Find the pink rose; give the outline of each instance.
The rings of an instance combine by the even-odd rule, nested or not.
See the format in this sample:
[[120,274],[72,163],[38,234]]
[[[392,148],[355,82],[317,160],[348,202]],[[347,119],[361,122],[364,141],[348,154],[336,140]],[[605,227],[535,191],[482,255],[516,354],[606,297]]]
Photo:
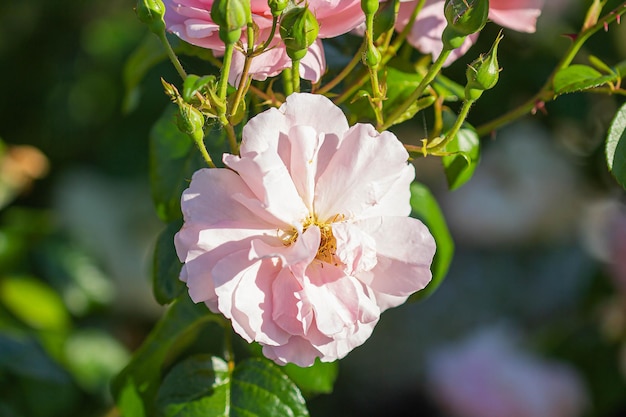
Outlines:
[[[218,26],[211,20],[210,11],[214,0],[163,0],[166,7],[165,19],[168,30],[189,43],[212,50],[218,55],[222,55],[225,48],[218,34]],[[307,4],[317,19],[320,27],[318,38],[331,38],[348,32],[364,21],[364,15],[361,9],[360,0],[309,0]],[[277,75],[283,70],[291,67],[291,61],[279,36],[277,30],[270,49],[253,59],[250,72],[254,79],[261,80]],[[300,72],[301,78],[317,82],[323,74],[326,67],[322,44],[319,39],[309,49],[308,53],[301,61]],[[272,15],[266,0],[251,0],[252,17],[259,29],[257,46],[266,41],[270,34],[272,23]],[[229,82],[234,85],[237,83],[243,69],[245,55],[239,51],[235,51]],[[246,39],[245,31],[241,39],[245,46]]]
[[[426,54],[432,54],[435,58],[441,53],[443,46],[441,39],[443,31],[447,24],[444,14],[444,8],[445,0],[426,0],[425,4],[414,23],[407,38],[408,42],[417,49]],[[534,32],[537,19],[541,13],[544,0],[490,0],[489,18],[503,27],[523,32]],[[402,31],[406,26],[418,0],[410,0],[401,3],[396,26],[398,32]],[[469,35],[461,47],[454,50],[444,64],[449,65],[461,56],[465,54],[477,38],[478,34]]]
[[539,358],[517,347],[510,333],[501,328],[482,330],[457,346],[441,349],[430,358],[427,368],[428,383],[439,404],[454,417],[579,417],[583,415],[587,405],[587,395],[579,376],[572,368],[564,364]]
[[408,153],[391,132],[378,133],[370,124],[358,124],[350,128],[341,110],[322,95],[292,94],[279,109],[270,109],[251,119],[244,128],[240,156],[225,154],[223,160],[229,169],[202,169],[194,174],[190,186],[183,194],[181,202],[185,223],[175,239],[178,256],[184,264],[181,275],[194,302],[205,302],[212,311],[221,313],[231,321],[235,331],[248,341],[259,341],[265,355],[279,364],[290,362],[303,366],[310,366],[318,356],[325,363],[341,358],[368,339],[383,310],[403,303],[410,294],[425,287],[431,278],[430,267],[436,245],[427,228],[419,221],[410,217],[410,184],[414,177],[414,167],[407,163]]

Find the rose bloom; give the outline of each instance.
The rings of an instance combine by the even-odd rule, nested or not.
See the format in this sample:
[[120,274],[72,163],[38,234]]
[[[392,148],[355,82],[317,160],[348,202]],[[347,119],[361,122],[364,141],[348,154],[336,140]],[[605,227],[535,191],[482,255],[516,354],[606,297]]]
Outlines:
[[[326,68],[323,47],[320,39],[335,37],[348,32],[364,21],[365,17],[361,9],[360,0],[308,0],[308,6],[315,16],[320,27],[317,41],[310,48],[300,65],[300,77],[315,82],[319,81]],[[218,56],[223,54],[225,47],[218,34],[219,26],[212,21],[210,14],[213,0],[163,0],[166,7],[165,18],[167,29],[182,39],[194,45],[213,50]],[[249,72],[255,80],[262,80],[277,75],[283,70],[291,67],[292,63],[280,38],[277,31],[270,48],[252,60]],[[256,41],[257,46],[266,41],[270,34],[272,25],[272,16],[267,0],[251,0],[252,17],[259,29]],[[235,51],[229,81],[233,86],[237,83],[243,70],[245,55],[240,51]],[[246,31],[243,30],[241,41],[246,45]]]
[[[414,23],[407,37],[408,42],[417,49],[426,54],[432,54],[435,58],[441,53],[443,46],[441,39],[444,30],[447,24],[444,13],[445,0],[426,0],[425,4]],[[502,26],[516,31],[532,33],[536,28],[536,23],[542,9],[545,0],[489,0],[489,19]],[[411,15],[417,4],[418,0],[401,1],[396,27],[397,32],[402,31],[406,26]],[[467,37],[463,45],[452,52],[444,64],[448,65],[461,56],[463,56],[475,41],[478,35],[477,33]]]
[[194,302],[205,302],[210,309],[230,319],[235,331],[249,342],[256,341],[262,345],[264,355],[280,364],[291,362],[301,366],[310,366],[318,356],[324,363],[341,358],[369,337],[383,310],[403,303],[409,295],[425,287],[431,279],[430,265],[435,251],[435,241],[421,221],[409,217],[410,184],[414,177],[414,167],[407,163],[408,153],[391,132],[378,133],[369,123],[350,127],[341,110],[322,95],[292,94],[279,109],[270,109],[251,119],[244,128],[240,156],[225,154],[223,160],[228,168],[202,169],[195,173],[189,187],[183,194],[181,203],[185,223],[174,239],[178,255],[184,264],[181,275]]
[[520,349],[510,331],[498,327],[482,330],[458,345],[440,349],[427,361],[427,383],[441,407],[455,417],[578,417],[584,415],[588,402],[588,397],[582,381],[574,369],[565,364],[540,358]]

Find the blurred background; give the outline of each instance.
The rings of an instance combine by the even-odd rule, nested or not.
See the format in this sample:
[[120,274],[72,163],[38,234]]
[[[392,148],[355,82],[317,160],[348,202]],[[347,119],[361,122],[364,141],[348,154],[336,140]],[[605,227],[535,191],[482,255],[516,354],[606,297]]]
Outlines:
[[[454,192],[448,192],[438,159],[416,160],[418,179],[430,186],[440,202],[457,248],[447,279],[430,298],[386,312],[371,339],[342,361],[334,393],[309,399],[311,416],[469,416],[618,417],[626,414],[626,213],[624,193],[607,171],[602,148],[609,122],[624,98],[592,94],[563,96],[533,116],[517,121],[483,142],[483,158],[471,181]],[[139,81],[124,75],[124,64],[149,34],[133,14],[134,0],[24,0],[0,3],[0,77],[3,91],[0,107],[0,416],[113,416],[109,381],[125,364],[163,312],[151,293],[150,280],[153,247],[163,226],[152,207],[148,175],[148,135],[167,103],[158,78],[178,79],[169,62],[158,63]],[[507,31],[500,50],[501,77],[496,89],[486,92],[469,119],[475,126],[522,102],[539,89],[567,46],[565,34],[577,32],[589,1],[551,2],[540,19],[535,36]],[[626,27],[623,23],[593,37],[579,59],[591,52],[611,65],[626,59]],[[489,24],[467,56],[445,72],[451,79],[464,80],[465,64],[489,48],[499,28]],[[398,127],[397,134],[410,140],[423,121]]]

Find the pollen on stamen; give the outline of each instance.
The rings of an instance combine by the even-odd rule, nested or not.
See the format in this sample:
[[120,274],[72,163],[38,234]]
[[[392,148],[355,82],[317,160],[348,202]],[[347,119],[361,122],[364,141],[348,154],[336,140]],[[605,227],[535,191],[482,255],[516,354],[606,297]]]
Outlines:
[[[320,231],[320,243],[315,258],[323,262],[337,265],[335,258],[337,247],[336,240],[332,232],[332,223],[345,219],[344,215],[338,214],[326,221],[321,221],[313,216],[309,216],[303,223],[303,232],[307,230],[312,224],[318,227]],[[289,246],[296,242],[300,234],[294,229],[289,231],[277,230],[277,236],[285,246]]]

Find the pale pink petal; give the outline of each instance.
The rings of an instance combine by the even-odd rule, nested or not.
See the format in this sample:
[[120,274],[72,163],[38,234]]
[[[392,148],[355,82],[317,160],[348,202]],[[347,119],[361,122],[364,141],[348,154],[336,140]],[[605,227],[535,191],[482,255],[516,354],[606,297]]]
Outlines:
[[[320,219],[331,219],[340,214],[349,219],[374,215],[381,211],[394,215],[408,215],[411,211],[409,202],[410,194],[408,187],[414,175],[414,168],[407,164],[408,152],[391,132],[378,133],[371,125],[357,124],[346,133],[338,149],[330,161],[325,171],[319,178],[316,189],[315,210]],[[406,184],[400,195],[390,198],[389,193],[397,180]]]
[[[268,150],[272,150],[280,155],[286,166],[290,166],[289,159],[291,151],[289,132],[293,126],[309,126],[319,133],[334,134],[337,138],[342,137],[349,128],[346,118],[342,111],[327,98],[320,95],[301,93],[288,96],[285,103],[278,109],[270,109],[252,118],[243,128],[243,138],[240,151],[242,157],[250,156]],[[326,158],[334,153],[336,146],[325,152]]]
[[301,78],[317,84],[326,70],[326,65],[325,56],[321,40],[317,39],[309,48],[306,55],[301,59],[299,67],[299,72]]
[[342,333],[334,335],[333,341],[326,344],[317,344],[313,343],[313,346],[321,352],[323,356],[320,358],[322,362],[330,362],[343,358],[355,348],[363,344],[371,335],[378,321],[378,320],[366,323],[356,323],[354,327],[350,329],[345,328]]
[[275,217],[277,226],[286,227],[297,227],[308,215],[308,210],[299,196],[287,169],[284,163],[275,152],[268,151],[259,153],[253,156],[241,157],[225,154],[223,158],[225,164],[238,173],[246,184],[255,194],[265,211]]
[[[278,75],[286,68],[290,68],[292,64],[290,59],[287,55],[284,45],[277,45],[253,58],[249,69],[249,73],[254,80],[262,81],[270,77]],[[233,55],[231,66],[231,70],[229,74],[229,83],[235,86],[239,85],[245,62],[245,56],[242,52],[238,51]]]
[[207,225],[231,221],[235,223],[234,228],[241,227],[246,228],[256,224],[260,228],[272,228],[273,226],[251,215],[252,213],[233,198],[232,195],[239,194],[247,198],[255,198],[254,194],[244,182],[241,177],[234,172],[224,169],[202,169],[195,172],[188,189],[184,190],[181,200],[181,208],[186,222],[201,223]]
[[347,120],[341,109],[335,105],[332,101],[322,95],[312,94],[293,94],[287,97],[286,101],[279,109],[289,121],[289,126],[310,126],[320,133],[328,133],[335,134],[342,137],[349,128]]
[[544,4],[544,0],[490,0],[490,5],[489,18],[501,26],[522,32],[535,32],[537,20],[541,13]]
[[322,334],[331,337],[335,334],[343,332],[345,328],[352,329],[356,322],[371,322],[377,320],[379,316],[379,310],[375,301],[364,295],[364,289],[361,283],[353,277],[345,274],[341,269],[329,264],[316,262],[311,264],[307,270],[303,285],[303,291],[306,297],[305,302],[309,302],[314,310],[317,328]]
[[[407,297],[411,294],[424,288],[431,280],[430,266],[435,252],[435,241],[426,227],[419,220],[406,217],[382,217],[360,220],[355,222],[355,226],[359,227],[376,241],[377,259],[377,264],[372,270],[358,275],[359,279],[367,285],[376,293],[386,294],[395,297]],[[378,299],[382,311],[398,304],[381,303],[382,299]],[[401,299],[386,298],[387,302],[405,301]]]
[[[443,49],[442,36],[444,30],[447,24],[444,13],[444,0],[427,0],[425,5],[414,22],[407,37],[407,41],[418,50],[425,54],[432,54],[434,60],[440,55]],[[401,2],[396,27],[397,32],[402,31],[407,24],[410,17],[417,3],[417,0]],[[446,60],[443,66],[448,66],[461,56],[463,56],[475,41],[479,34],[469,35],[462,46],[454,50]]]
[[293,273],[289,268],[283,268],[274,281],[273,285],[274,307],[272,318],[283,329],[293,335],[298,335],[302,336],[308,332],[310,327],[314,320],[313,311],[309,303],[305,305],[302,301],[301,292],[303,288],[301,282]]
[[364,232],[355,224],[348,222],[341,222],[332,224],[332,233],[336,240],[337,249],[336,254],[339,259],[345,266],[348,274],[358,273],[368,271],[375,267],[377,260],[376,242],[371,236]]
[[276,362],[277,364],[284,365],[288,363],[293,363],[301,367],[308,367],[314,364],[316,358],[322,356],[321,352],[314,347],[307,339],[299,336],[292,336],[286,344],[279,346],[263,346],[263,354],[268,358]]
[[355,28],[365,20],[365,16],[361,8],[361,0],[309,0],[308,5],[315,15],[319,23],[319,38],[332,38],[348,32]]
[[[234,293],[233,302],[233,311],[238,311],[247,319],[248,331],[257,342],[275,346],[285,344],[291,335],[285,331],[273,320],[272,315],[274,310],[273,301],[273,282],[282,268],[270,259],[266,259],[253,265],[258,266],[257,270],[250,269],[242,277]],[[237,321],[242,322],[242,316]]]
[[270,294],[272,281],[279,270],[268,260],[248,260],[248,251],[242,250],[231,254],[218,261],[211,271],[215,285],[215,291],[218,297],[218,307],[220,312],[230,319],[234,330],[241,336],[249,342],[256,340],[261,343],[275,345],[283,343],[289,336],[271,320],[272,311]]

